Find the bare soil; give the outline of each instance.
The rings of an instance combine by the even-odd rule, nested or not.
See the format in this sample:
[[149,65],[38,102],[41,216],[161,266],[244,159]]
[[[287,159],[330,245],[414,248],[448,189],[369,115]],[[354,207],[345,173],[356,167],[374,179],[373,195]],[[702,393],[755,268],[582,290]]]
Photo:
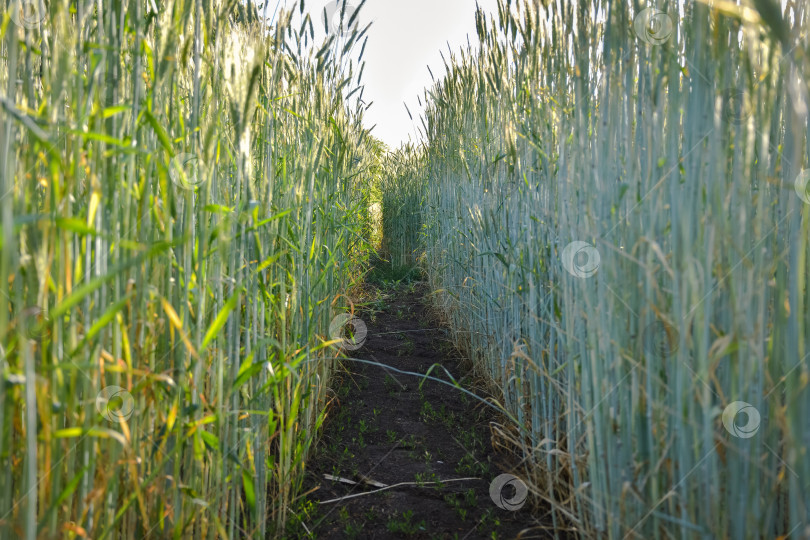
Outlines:
[[[388,368],[347,361],[347,370],[335,376],[336,395],[324,426],[324,433],[307,466],[305,490],[310,492],[293,529],[298,535],[324,539],[349,538],[453,538],[462,539],[551,538],[547,509],[535,507],[531,499],[517,512],[499,508],[489,495],[490,482],[502,472],[510,472],[515,456],[496,453],[491,442],[490,421],[498,421],[497,412],[453,387],[396,371],[424,373],[438,363],[471,392],[473,379],[468,368],[448,341],[447,334],[426,307],[424,285],[416,283],[384,291],[389,297],[371,310],[359,313],[369,330],[363,348],[347,353],[355,358],[379,362]],[[397,487],[373,493],[380,486],[407,482],[418,484]],[[449,380],[442,370],[434,368],[430,375]],[[326,474],[344,481],[326,479]],[[320,502],[344,498],[327,504]],[[476,479],[451,482],[463,478]]]

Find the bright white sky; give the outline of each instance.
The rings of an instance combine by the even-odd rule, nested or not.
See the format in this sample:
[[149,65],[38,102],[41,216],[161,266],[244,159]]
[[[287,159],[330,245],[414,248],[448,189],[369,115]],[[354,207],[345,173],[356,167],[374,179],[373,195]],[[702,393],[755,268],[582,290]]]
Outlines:
[[[444,76],[444,66],[438,51],[446,52],[448,41],[455,52],[466,43],[468,34],[474,46],[477,42],[475,27],[475,0],[367,0],[359,16],[359,24],[362,29],[368,22],[373,22],[369,32],[369,39],[364,56],[366,63],[363,79],[366,87],[363,98],[366,103],[374,103],[365,115],[367,127],[375,126],[373,134],[393,148],[410,139],[417,140],[416,129],[421,111],[416,96],[422,96],[422,90],[432,84],[427,64],[438,79]],[[330,0],[306,0],[306,10],[317,13],[316,40],[320,41],[323,35],[322,11]],[[478,0],[479,5],[488,13],[496,13],[497,0]],[[288,9],[298,5],[298,0],[281,0]],[[415,119],[412,123],[402,102],[407,104]],[[269,2],[271,13],[276,1],[264,0]],[[349,0],[358,6],[361,0]]]

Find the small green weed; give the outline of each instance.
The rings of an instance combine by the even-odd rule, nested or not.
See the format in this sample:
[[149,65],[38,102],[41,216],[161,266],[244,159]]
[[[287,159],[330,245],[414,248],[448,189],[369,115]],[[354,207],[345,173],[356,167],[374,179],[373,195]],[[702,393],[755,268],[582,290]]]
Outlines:
[[387,528],[389,532],[396,533],[401,533],[410,536],[425,530],[425,521],[414,522],[413,517],[413,512],[410,509],[402,514],[401,519],[393,518],[387,522]]

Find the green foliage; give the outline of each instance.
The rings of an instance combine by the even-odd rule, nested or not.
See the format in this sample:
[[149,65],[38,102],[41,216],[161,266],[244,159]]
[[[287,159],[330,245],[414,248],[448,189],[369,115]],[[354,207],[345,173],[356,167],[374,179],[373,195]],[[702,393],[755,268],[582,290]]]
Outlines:
[[418,239],[423,219],[423,194],[424,170],[420,165],[421,154],[411,145],[406,146],[387,155],[384,163],[386,172],[381,183],[382,195],[382,225],[383,235],[382,252],[388,254],[391,270],[409,268],[416,264],[418,255]]
[[373,256],[370,262],[371,267],[366,277],[366,282],[382,288],[394,288],[400,284],[408,285],[422,278],[422,273],[420,268],[415,264],[409,264],[398,266],[394,265],[392,261],[383,259],[377,256]]
[[363,32],[329,37],[317,55],[286,12],[268,29],[250,4],[217,0],[142,0],[97,4],[52,0],[40,21],[21,25],[7,17],[0,29],[0,164],[0,454],[6,466],[0,473],[0,536],[35,538],[78,534],[93,538],[227,538],[281,535],[299,488],[304,461],[320,423],[335,352],[322,349],[340,304],[335,299],[356,283],[366,266],[373,233],[369,194],[382,149],[362,127],[362,108],[351,108],[345,96],[360,85],[359,69],[346,67]]
[[414,522],[413,511],[410,510],[403,512],[401,518],[393,517],[387,523],[387,528],[390,533],[399,533],[411,536],[425,531],[425,521],[421,520],[417,522]]
[[[810,428],[804,411],[810,410],[810,294],[806,280],[810,243],[810,196],[801,190],[802,168],[807,167],[808,21],[804,8],[773,2],[754,2],[756,8],[668,2],[637,12],[630,2],[500,2],[498,17],[476,16],[480,42],[446,57],[449,74],[425,93],[424,142],[419,148],[406,147],[389,157],[387,181],[383,185],[384,245],[397,265],[421,261],[437,306],[451,324],[455,339],[500,389],[499,400],[517,421],[528,476],[552,507],[555,526],[571,525],[588,536],[612,538],[691,536],[726,538],[787,536],[810,528]],[[473,475],[471,459],[457,469]]]

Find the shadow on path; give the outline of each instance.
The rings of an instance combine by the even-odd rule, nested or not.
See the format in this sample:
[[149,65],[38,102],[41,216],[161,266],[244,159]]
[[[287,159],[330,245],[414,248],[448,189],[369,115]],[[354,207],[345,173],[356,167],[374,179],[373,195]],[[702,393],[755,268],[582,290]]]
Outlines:
[[[334,384],[338,394],[330,406],[322,437],[308,463],[304,491],[311,491],[295,528],[301,536],[308,530],[314,538],[456,538],[460,539],[507,538],[551,538],[546,512],[531,509],[530,504],[514,512],[497,507],[490,496],[490,482],[507,468],[512,456],[495,454],[490,441],[489,420],[497,420],[495,412],[461,391],[430,380],[419,387],[421,379],[377,366],[347,361],[348,372],[337,373]],[[468,390],[470,381],[445,333],[422,301],[427,289],[419,283],[387,290],[387,299],[359,315],[369,329],[363,348],[346,353],[355,358],[374,361],[402,371],[425,373],[435,364],[441,364]],[[430,375],[449,380],[442,370],[433,370]],[[402,483],[410,484],[384,489],[380,488]],[[515,496],[513,491],[505,494],[507,498]]]

